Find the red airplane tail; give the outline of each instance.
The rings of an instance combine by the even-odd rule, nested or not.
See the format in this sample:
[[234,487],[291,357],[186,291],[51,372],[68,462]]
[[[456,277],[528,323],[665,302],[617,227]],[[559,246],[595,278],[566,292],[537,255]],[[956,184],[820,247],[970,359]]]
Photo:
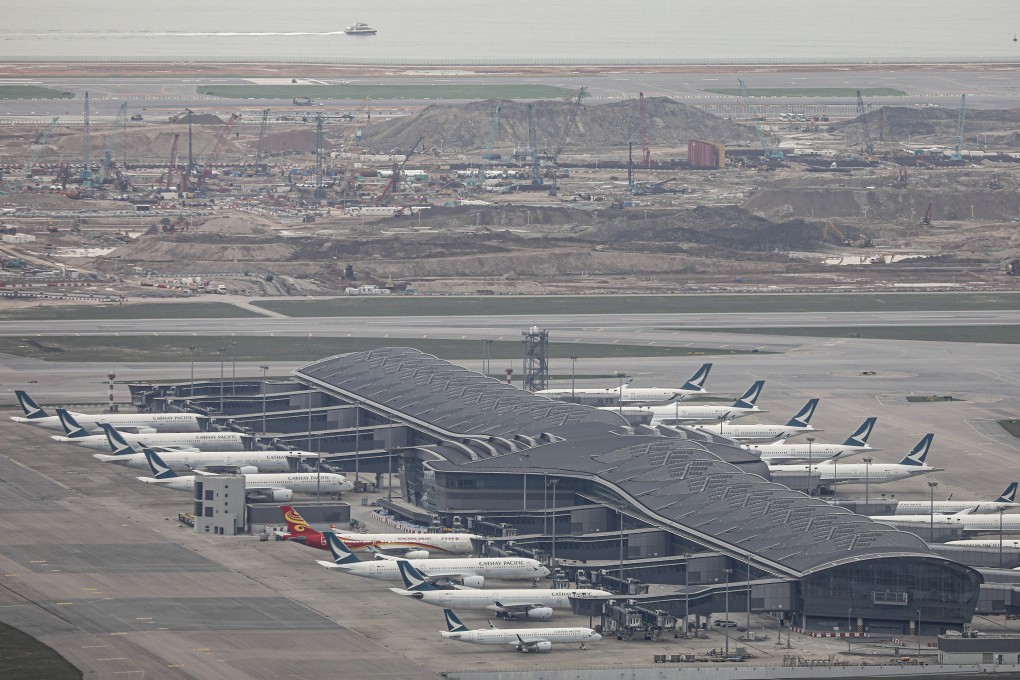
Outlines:
[[285,537],[290,540],[297,539],[303,539],[304,544],[312,547],[323,549],[328,549],[325,537],[322,533],[310,527],[297,510],[287,504],[280,507],[289,532]]

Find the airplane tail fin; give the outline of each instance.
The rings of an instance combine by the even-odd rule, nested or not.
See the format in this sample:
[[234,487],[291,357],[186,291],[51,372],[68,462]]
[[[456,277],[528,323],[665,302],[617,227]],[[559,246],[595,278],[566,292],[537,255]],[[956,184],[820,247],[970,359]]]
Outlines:
[[705,363],[694,373],[683,386],[683,389],[688,390],[705,391],[704,386],[706,382],[713,364],[711,363]]
[[298,511],[291,506],[283,504],[280,508],[288,529],[288,533],[292,536],[300,536],[304,537],[320,535],[320,532],[313,530],[303,518]]
[[136,452],[132,446],[114,426],[108,423],[100,423],[111,449],[115,455],[131,454]]
[[422,574],[406,559],[397,560],[397,566],[406,590],[414,592],[430,591],[440,589],[428,582]]
[[733,408],[749,409],[753,408],[762,391],[765,381],[759,380],[752,384],[752,386],[739,398],[733,404]]
[[75,419],[66,409],[57,407],[56,411],[67,438],[75,439],[89,436],[89,434]]
[[819,402],[819,398],[813,398],[808,400],[799,412],[788,421],[787,426],[796,427],[809,427],[810,421]]
[[[633,382],[633,378],[629,378],[629,379],[622,383],[622,388],[626,388]],[[617,390],[613,390],[611,391],[615,391]]]
[[1018,486],[1018,482],[1012,482],[995,501],[999,503],[1011,503],[1015,502]]
[[151,449],[147,447],[143,447],[143,451],[155,479],[168,479],[180,476],[164,462],[160,456]]
[[862,447],[867,445],[867,441],[877,421],[877,417],[869,417],[850,435],[844,443],[844,445]]
[[925,459],[929,451],[934,435],[933,433],[929,433],[924,436],[904,458],[900,462],[901,465],[907,465],[920,466],[925,464]]
[[330,532],[325,534],[329,549],[334,559],[334,564],[347,564],[361,562],[354,554],[335,533]]
[[15,394],[24,413],[27,420],[32,420],[49,417],[49,414],[43,409],[29,396],[27,392],[20,390],[16,390]]
[[449,632],[466,632],[470,630],[456,615],[451,609],[444,609],[444,614],[447,626]]

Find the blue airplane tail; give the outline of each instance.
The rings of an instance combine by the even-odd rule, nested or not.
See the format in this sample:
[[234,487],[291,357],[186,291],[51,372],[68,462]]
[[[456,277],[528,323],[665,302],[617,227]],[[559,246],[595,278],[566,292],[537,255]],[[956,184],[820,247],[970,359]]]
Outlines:
[[819,398],[813,398],[808,400],[799,412],[788,421],[787,426],[796,427],[808,427],[815,410],[819,402]]
[[397,561],[397,566],[406,590],[417,592],[439,590],[439,588],[428,582],[422,574],[407,560],[402,559]]
[[114,426],[108,423],[99,423],[103,429],[110,447],[114,455],[123,455],[137,453],[132,446]]
[[1000,496],[996,500],[996,502],[1003,503],[1011,503],[1015,502],[1018,486],[1018,482],[1012,482]]
[[144,447],[143,451],[155,479],[170,479],[180,476],[169,467],[158,454],[148,447]]
[[688,390],[704,391],[704,385],[706,382],[713,364],[711,363],[707,363],[702,365],[694,375],[684,384],[683,389]]
[[450,632],[466,632],[470,630],[456,615],[451,609],[444,609],[444,614],[449,633]]
[[26,419],[33,420],[43,418],[50,417],[48,413],[43,409],[24,391],[16,389],[15,394],[24,413]]
[[351,551],[335,533],[331,532],[324,532],[328,546],[336,564],[347,564],[360,562],[359,558]]
[[748,409],[753,408],[762,391],[765,381],[759,380],[754,383],[743,395],[734,402],[733,407],[735,408]]
[[925,464],[925,459],[929,451],[934,435],[933,433],[929,433],[924,436],[904,458],[900,462],[901,465],[909,465],[920,466]]
[[56,410],[59,419],[67,437],[74,439],[89,436],[88,431],[83,428],[67,410],[59,407]]
[[867,441],[877,421],[877,417],[869,417],[850,435],[844,443],[844,445],[862,447],[867,445]]

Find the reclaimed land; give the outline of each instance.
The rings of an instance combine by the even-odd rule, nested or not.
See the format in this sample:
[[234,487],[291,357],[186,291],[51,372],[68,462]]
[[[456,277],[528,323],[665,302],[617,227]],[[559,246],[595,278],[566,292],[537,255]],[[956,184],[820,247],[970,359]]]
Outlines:
[[94,320],[117,319],[208,318],[241,318],[262,317],[262,315],[228,303],[212,302],[152,303],[94,305],[75,305],[71,306],[51,305],[0,310],[0,320]]
[[[748,95],[754,97],[842,97],[851,98],[856,97],[858,89],[854,88],[748,88]],[[898,89],[890,88],[860,88],[861,96],[869,97],[906,96],[906,92]],[[710,93],[735,96],[743,96],[743,91],[738,88],[715,88],[703,90]]]
[[[1012,325],[976,325],[974,326],[934,326],[898,327],[894,326],[858,327],[839,326],[835,327],[785,327],[763,328],[696,328],[701,332],[791,336],[855,338],[969,343],[1020,344],[1020,326]],[[691,330],[690,328],[666,330]]]
[[44,87],[25,85],[0,85],[0,99],[69,99],[75,96],[73,93]]
[[893,294],[743,295],[661,295],[493,297],[489,296],[449,297],[390,296],[384,297],[348,297],[323,300],[280,300],[254,301],[253,305],[293,317],[515,315],[581,314],[729,313],[897,311],[1020,310],[1020,295],[1009,293],[969,294],[947,293],[920,294],[900,293]]
[[[443,359],[456,359],[481,355],[480,341],[402,338],[189,336],[159,335],[147,336],[51,336],[26,338],[0,337],[0,353],[45,360],[72,362],[114,360],[122,362],[152,361],[167,362],[187,362],[193,357],[187,346],[196,346],[194,357],[197,361],[219,360],[218,347],[229,348],[223,358],[232,361],[265,361],[283,358],[289,361],[312,361],[337,354],[362,351],[389,346],[413,347]],[[579,355],[590,358],[637,357],[676,357],[751,353],[747,351],[716,348],[676,347],[586,343],[562,343],[550,342],[549,356]],[[489,346],[492,359],[520,359],[521,348],[520,341],[495,341]]]
[[545,85],[522,84],[492,85],[348,85],[326,86],[293,84],[295,85],[223,85],[201,86],[197,88],[198,94],[209,95],[238,99],[290,99],[301,96],[316,100],[362,100],[367,97],[377,100],[423,99],[428,100],[481,100],[501,98],[506,99],[561,99],[572,94],[570,89]]

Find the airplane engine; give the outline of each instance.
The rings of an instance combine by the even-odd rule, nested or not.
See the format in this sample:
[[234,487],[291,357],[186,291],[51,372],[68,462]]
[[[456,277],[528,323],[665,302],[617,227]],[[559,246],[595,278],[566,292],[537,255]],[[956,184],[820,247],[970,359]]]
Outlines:
[[485,580],[483,576],[468,576],[463,579],[462,583],[465,587],[479,589],[483,588]]
[[293,498],[293,492],[289,489],[272,489],[272,502],[290,502]]
[[237,470],[241,474],[257,474],[259,471],[256,466],[242,466]]
[[550,607],[535,607],[527,611],[527,618],[538,620],[550,620],[553,616],[553,609]]
[[540,652],[548,651],[552,648],[552,643],[548,641],[540,641],[530,645],[518,644],[516,648],[523,653],[528,653],[533,651]]
[[410,550],[404,553],[403,558],[409,560],[428,559],[430,555],[429,551],[425,550]]

